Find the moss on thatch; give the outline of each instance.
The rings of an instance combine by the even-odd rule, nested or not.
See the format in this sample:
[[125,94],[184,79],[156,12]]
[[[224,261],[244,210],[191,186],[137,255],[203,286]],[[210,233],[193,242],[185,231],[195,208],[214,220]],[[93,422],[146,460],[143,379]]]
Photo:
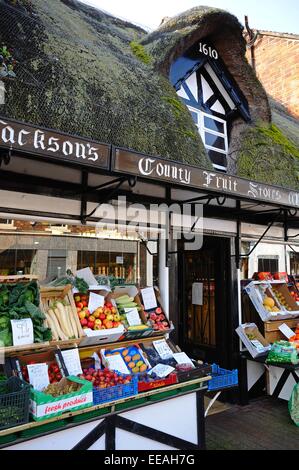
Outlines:
[[203,6],[199,6],[190,9],[166,21],[156,30],[141,39],[141,45],[142,43],[153,58],[157,67],[167,71],[170,61],[177,57],[177,52],[182,50],[182,43],[187,41],[194,35],[204,37],[212,32],[215,24],[219,23],[223,27],[228,26],[237,31],[241,31],[242,27],[236,17],[221,9]]
[[187,110],[178,117],[172,108],[163,98],[176,100],[177,96],[169,81],[155,71],[145,58],[149,53],[140,54],[144,48],[131,46],[147,33],[135,26],[74,0],[33,1],[33,15],[27,14],[1,1],[0,30],[0,40],[13,47],[19,64],[16,68],[17,79],[7,85],[6,104],[0,107],[0,114],[44,126],[147,153],[207,167],[211,166],[193,121]]
[[260,123],[256,126],[251,126],[241,135],[242,145],[237,155],[236,162],[238,175],[266,183],[270,184],[274,184],[295,189],[299,189],[299,150],[297,146],[273,124]]

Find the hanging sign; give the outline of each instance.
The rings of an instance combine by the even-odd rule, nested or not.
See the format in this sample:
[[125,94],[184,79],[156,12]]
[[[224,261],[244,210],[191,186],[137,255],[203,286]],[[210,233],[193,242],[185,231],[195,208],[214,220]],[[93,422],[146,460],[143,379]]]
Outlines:
[[114,149],[113,167],[113,171],[126,174],[130,174],[144,178],[162,182],[166,182],[172,185],[178,185],[198,189],[205,191],[209,190],[220,194],[226,196],[266,202],[299,208],[299,191],[293,191],[277,186],[273,186],[215,171],[206,170],[179,162],[145,155],[119,148]]
[[110,146],[84,138],[46,129],[29,124],[0,117],[0,148],[5,147],[14,150],[45,157],[45,160],[57,160],[101,168],[109,169],[110,159]]

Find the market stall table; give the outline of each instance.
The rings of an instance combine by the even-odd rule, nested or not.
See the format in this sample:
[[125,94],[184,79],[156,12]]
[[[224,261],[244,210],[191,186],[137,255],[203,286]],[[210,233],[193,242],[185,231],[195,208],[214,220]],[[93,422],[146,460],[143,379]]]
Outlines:
[[0,448],[14,450],[27,449],[44,450],[48,449],[63,450],[81,450],[85,449],[100,450],[143,449],[160,450],[187,449],[192,450],[205,448],[204,405],[204,394],[207,389],[207,382],[211,377],[207,376],[186,382],[146,392],[121,400],[92,407],[75,412],[70,412],[42,422],[31,422],[21,426],[0,431]]
[[289,400],[292,391],[295,384],[299,382],[299,363],[298,365],[283,363],[271,363],[267,364],[266,361],[267,355],[265,355],[253,358],[249,353],[245,352],[241,354],[241,368],[242,384],[241,388],[243,392],[243,402],[248,402],[248,392],[252,387],[261,377],[264,373],[266,375],[267,393],[275,398],[280,398],[285,400]]

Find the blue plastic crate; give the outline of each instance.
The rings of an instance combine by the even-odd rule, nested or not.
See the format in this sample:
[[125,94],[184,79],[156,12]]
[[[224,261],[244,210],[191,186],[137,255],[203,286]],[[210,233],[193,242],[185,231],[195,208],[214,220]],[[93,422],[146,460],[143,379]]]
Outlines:
[[138,395],[138,376],[132,376],[131,382],[127,384],[118,384],[114,386],[106,388],[93,388],[93,401],[94,405],[98,405],[104,403],[117,400],[131,396]]
[[208,383],[208,390],[212,390],[221,389],[226,387],[230,387],[238,384],[238,370],[236,369],[232,370],[227,370],[223,368],[221,368],[216,364],[212,364],[212,378]]

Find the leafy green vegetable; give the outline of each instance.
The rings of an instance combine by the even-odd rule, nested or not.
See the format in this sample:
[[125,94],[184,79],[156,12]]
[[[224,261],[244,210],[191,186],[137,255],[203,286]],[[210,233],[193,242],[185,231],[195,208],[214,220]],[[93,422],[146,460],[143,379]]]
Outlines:
[[0,331],[0,348],[1,346],[2,345],[7,346],[11,346],[12,344],[12,334],[8,327]]
[[76,277],[75,280],[75,286],[79,291],[81,293],[87,293],[88,291],[89,286],[84,279]]

